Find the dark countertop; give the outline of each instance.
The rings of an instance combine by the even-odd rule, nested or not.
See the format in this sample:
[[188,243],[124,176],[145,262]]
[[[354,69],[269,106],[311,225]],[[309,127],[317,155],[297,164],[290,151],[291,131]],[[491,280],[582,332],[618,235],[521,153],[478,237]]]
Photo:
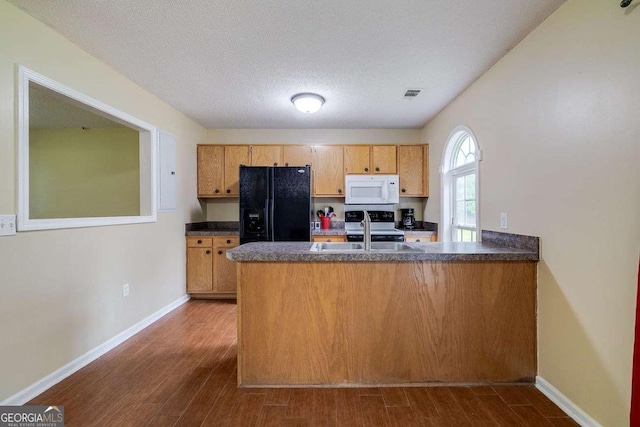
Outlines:
[[211,236],[224,235],[235,236],[239,235],[239,221],[208,221],[210,222],[190,223],[185,225],[185,236]]
[[413,247],[423,249],[421,253],[393,253],[357,252],[353,253],[335,252],[310,252],[311,243],[303,242],[259,242],[242,245],[227,251],[227,258],[238,262],[378,262],[399,261],[404,262],[427,261],[539,261],[539,242],[537,237],[524,236],[493,232],[482,232],[483,242],[461,243],[455,242],[435,243],[408,243]]

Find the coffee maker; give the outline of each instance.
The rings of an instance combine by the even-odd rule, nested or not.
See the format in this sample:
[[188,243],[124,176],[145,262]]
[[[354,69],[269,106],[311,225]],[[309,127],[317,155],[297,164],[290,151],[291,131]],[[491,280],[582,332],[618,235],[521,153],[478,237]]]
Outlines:
[[415,224],[414,209],[412,208],[407,208],[405,209],[401,209],[402,215],[402,224],[403,228],[407,229],[411,229],[415,228]]

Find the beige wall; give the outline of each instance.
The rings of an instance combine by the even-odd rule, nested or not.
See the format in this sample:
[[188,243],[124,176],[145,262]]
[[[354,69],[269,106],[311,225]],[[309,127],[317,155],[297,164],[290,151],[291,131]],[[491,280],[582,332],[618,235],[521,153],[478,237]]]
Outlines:
[[140,189],[139,134],[137,130],[119,127],[96,129],[29,129],[30,219],[120,216],[140,216]]
[[[312,145],[335,144],[409,144],[421,143],[421,130],[417,129],[208,129],[206,143],[217,144],[301,144]],[[207,220],[214,221],[238,221],[238,199],[210,201],[206,202]],[[314,198],[314,212],[329,205],[334,208],[336,215],[335,220],[344,220],[344,198]],[[422,220],[425,203],[422,198],[404,198],[398,206],[397,220],[401,219],[399,208],[412,207],[416,213],[416,220]]]
[[509,214],[509,232],[541,236],[542,260],[539,266],[538,320],[539,334],[539,374],[604,426],[628,426],[636,287],[640,241],[640,9],[634,5],[624,11],[617,3],[598,0],[570,0],[557,11],[425,127],[423,138],[431,144],[431,197],[427,210],[427,219],[440,220],[440,205],[438,168],[446,139],[456,125],[468,125],[477,137],[485,159],[481,163],[481,228],[499,231],[499,213]]
[[[16,213],[16,201],[15,65],[20,64],[177,136],[178,210],[174,213],[160,213],[158,223],[48,231],[23,232],[13,237],[0,237],[0,388],[0,402],[83,354],[185,294],[184,223],[205,218],[196,199],[195,144],[205,140],[205,130],[48,28],[4,1],[0,0],[0,134],[0,214]],[[121,296],[123,283],[130,283],[130,296],[125,299]]]

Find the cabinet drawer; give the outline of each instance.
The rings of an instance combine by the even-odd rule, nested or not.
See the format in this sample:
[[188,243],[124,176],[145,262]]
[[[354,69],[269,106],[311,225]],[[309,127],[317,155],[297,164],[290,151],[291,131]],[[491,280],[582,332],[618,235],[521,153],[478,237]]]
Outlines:
[[187,247],[212,247],[212,242],[213,244],[212,238],[208,237],[187,237]]
[[213,242],[216,247],[234,247],[239,245],[239,237],[237,236],[218,236],[213,238]]
[[437,240],[437,234],[433,234],[427,235],[426,234],[422,236],[405,236],[405,242],[419,242],[417,243],[423,242],[421,243],[430,242],[436,242]]
[[312,241],[315,242],[346,242],[346,236],[340,235],[333,235],[329,236],[321,235],[317,235],[312,237]]

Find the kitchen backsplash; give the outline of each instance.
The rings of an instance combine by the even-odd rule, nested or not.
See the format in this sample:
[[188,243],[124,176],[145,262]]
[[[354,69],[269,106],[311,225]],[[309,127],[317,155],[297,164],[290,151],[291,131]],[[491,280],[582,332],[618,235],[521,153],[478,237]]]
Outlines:
[[[205,201],[206,217],[206,221],[239,221],[239,206],[238,199],[216,199]],[[395,205],[395,215],[396,221],[400,221],[402,217],[400,210],[406,208],[413,208],[416,221],[422,221],[424,217],[424,212],[428,198],[401,198],[401,202]],[[336,215],[334,221],[344,221],[344,198],[312,198],[313,213],[319,210],[324,210],[325,205],[333,208]],[[313,220],[318,220],[315,214]]]

